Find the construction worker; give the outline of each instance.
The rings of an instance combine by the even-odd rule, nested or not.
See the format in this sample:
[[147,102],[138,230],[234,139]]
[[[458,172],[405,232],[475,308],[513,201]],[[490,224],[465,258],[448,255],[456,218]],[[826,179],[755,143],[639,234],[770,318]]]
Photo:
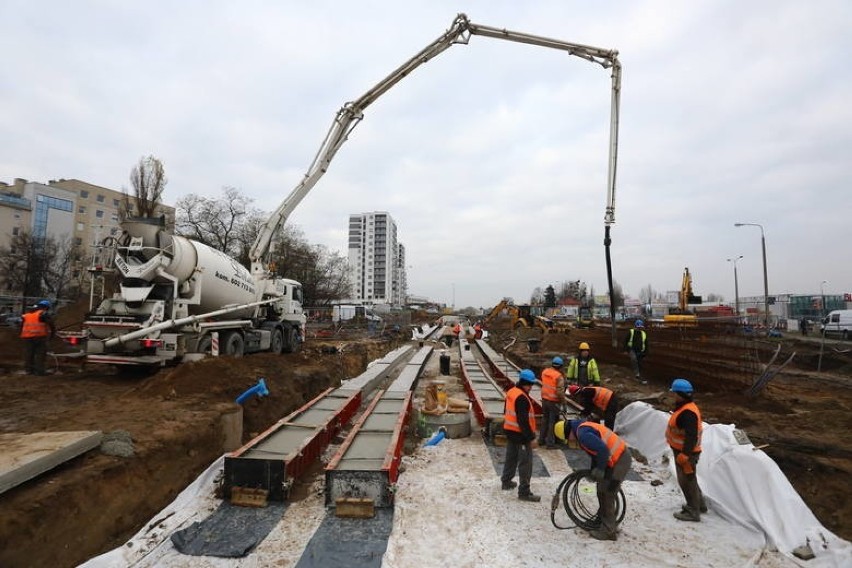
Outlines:
[[600,376],[597,364],[594,358],[590,356],[590,347],[587,342],[583,342],[578,345],[579,355],[570,360],[567,371],[567,376],[570,381],[581,386],[594,385],[600,385]]
[[542,425],[538,440],[538,446],[544,446],[548,449],[556,449],[553,427],[559,419],[561,407],[566,403],[565,394],[564,379],[562,369],[564,362],[561,357],[557,356],[552,359],[551,367],[542,370],[541,375],[542,417]]
[[596,483],[596,489],[599,506],[598,516],[601,522],[599,528],[590,531],[589,535],[598,540],[617,540],[617,498],[621,485],[631,466],[632,458],[625,441],[608,428],[598,423],[580,420],[558,421],[554,429],[556,437],[567,444],[571,436],[575,437],[581,449],[591,456],[590,476]]
[[629,353],[636,380],[647,385],[647,381],[642,377],[641,368],[641,363],[648,352],[648,339],[647,334],[644,329],[644,322],[640,319],[635,320],[634,328],[630,329],[626,338],[625,345],[625,350]]
[[483,335],[482,325],[478,322],[474,325],[474,339],[481,339]]
[[696,468],[701,453],[702,423],[701,414],[693,399],[694,388],[688,380],[681,378],[675,378],[672,383],[670,390],[675,396],[675,408],[669,419],[666,432],[666,441],[673,450],[678,483],[686,499],[686,503],[680,511],[673,514],[677,520],[700,522],[700,513],[706,512],[707,508],[697,479]]
[[615,418],[618,411],[618,399],[614,392],[608,388],[596,386],[590,386],[582,387],[571,384],[568,389],[570,397],[580,403],[582,407],[582,413],[588,416],[594,415],[603,419],[606,427],[614,431]]
[[52,317],[49,312],[51,305],[48,300],[41,300],[28,312],[22,315],[20,331],[20,337],[24,340],[25,348],[25,369],[28,374],[41,375],[46,375],[45,368],[45,362],[48,340],[55,335],[55,329]]
[[[541,498],[531,492],[530,485],[532,470],[533,450],[536,446],[536,422],[532,402],[529,393],[536,380],[534,372],[528,368],[520,372],[518,382],[506,392],[503,428],[507,441],[505,460],[501,478],[503,490],[510,490],[518,486],[518,499],[525,501],[538,502]],[[512,480],[517,469],[519,484]]]

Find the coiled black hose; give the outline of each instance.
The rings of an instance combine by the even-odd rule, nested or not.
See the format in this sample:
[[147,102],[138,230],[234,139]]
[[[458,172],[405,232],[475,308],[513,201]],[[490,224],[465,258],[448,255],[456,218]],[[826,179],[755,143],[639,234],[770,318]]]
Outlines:
[[[581,483],[591,474],[589,469],[575,471],[564,478],[557,488],[551,502],[551,521],[556,528],[563,530],[573,528],[581,528],[588,531],[597,529],[600,525],[596,488],[591,492],[581,490]],[[616,500],[616,524],[621,523],[626,513],[626,497],[620,488]],[[555,517],[560,499],[566,512],[575,525],[569,526],[560,526],[556,521]],[[584,486],[594,488],[595,482],[587,481]],[[588,494],[594,495],[589,499]]]

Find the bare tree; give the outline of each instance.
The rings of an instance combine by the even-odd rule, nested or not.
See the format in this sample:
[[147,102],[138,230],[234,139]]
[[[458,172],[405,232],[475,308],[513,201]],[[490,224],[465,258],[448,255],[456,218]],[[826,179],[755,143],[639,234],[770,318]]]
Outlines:
[[221,197],[213,198],[191,194],[180,199],[176,205],[176,233],[204,243],[246,263],[248,262],[248,252],[264,216],[259,210],[250,207],[252,200],[233,187],[223,187]]
[[656,296],[656,293],[651,284],[649,284],[640,290],[639,297],[640,301],[644,304],[650,304]]
[[26,298],[33,298],[46,295],[58,298],[73,295],[77,292],[75,284],[74,263],[79,260],[79,250],[68,237],[58,242],[51,237],[43,238],[34,238],[30,232],[23,232],[12,237],[8,247],[0,247],[0,272],[6,288]]
[[133,190],[133,196],[125,195],[122,209],[120,213],[123,219],[130,217],[132,211],[138,217],[154,217],[158,206],[160,205],[167,181],[163,163],[152,155],[141,157],[138,163],[133,168],[130,175],[130,179]]

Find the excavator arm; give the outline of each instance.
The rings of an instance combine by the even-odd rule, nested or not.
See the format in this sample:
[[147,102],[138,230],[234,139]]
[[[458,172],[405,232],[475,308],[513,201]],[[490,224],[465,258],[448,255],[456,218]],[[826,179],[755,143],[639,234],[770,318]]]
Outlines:
[[608,236],[609,226],[615,222],[615,183],[621,78],[621,66],[615,50],[609,50],[471,23],[465,14],[459,14],[447,31],[395,70],[355,101],[348,102],[338,111],[330,128],[318,151],[303,178],[261,228],[249,254],[252,264],[252,274],[262,274],[266,273],[266,262],[273,237],[297,206],[327,170],[334,156],[363,117],[364,110],[377,99],[418,67],[457,43],[467,44],[471,35],[479,35],[565,51],[569,54],[612,69],[612,95],[607,202],[605,221]]

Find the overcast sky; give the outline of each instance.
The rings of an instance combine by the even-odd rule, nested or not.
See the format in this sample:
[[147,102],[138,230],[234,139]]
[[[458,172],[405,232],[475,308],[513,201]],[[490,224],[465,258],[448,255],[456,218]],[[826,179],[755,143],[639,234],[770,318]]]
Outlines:
[[[735,222],[762,223],[766,236],[770,294],[807,293],[851,292],[852,182],[852,1],[647,1],[613,2],[535,1],[183,1],[4,1],[0,2],[0,139],[0,181],[75,178],[117,190],[129,186],[129,171],[142,155],[154,154],[164,162],[169,180],[164,201],[172,205],[187,192],[218,197],[224,185],[236,187],[271,212],[301,179],[343,102],[354,100],[445,31],[460,11],[475,23],[617,50],[624,70],[615,224],[612,228],[613,273],[627,294],[635,296],[649,284],[660,293],[679,288],[684,267],[690,267],[696,295],[719,294],[733,302],[734,276],[729,258],[744,255],[738,264],[740,296],[763,294],[760,228],[734,226]],[[328,171],[289,219],[312,241],[346,254],[348,214],[383,209],[395,218],[408,256],[410,292],[458,306],[491,307],[506,295],[525,302],[534,288],[580,278],[601,294],[607,289],[603,241],[611,83],[609,70],[562,52],[476,36],[466,45],[456,45],[418,69],[371,105]]]

